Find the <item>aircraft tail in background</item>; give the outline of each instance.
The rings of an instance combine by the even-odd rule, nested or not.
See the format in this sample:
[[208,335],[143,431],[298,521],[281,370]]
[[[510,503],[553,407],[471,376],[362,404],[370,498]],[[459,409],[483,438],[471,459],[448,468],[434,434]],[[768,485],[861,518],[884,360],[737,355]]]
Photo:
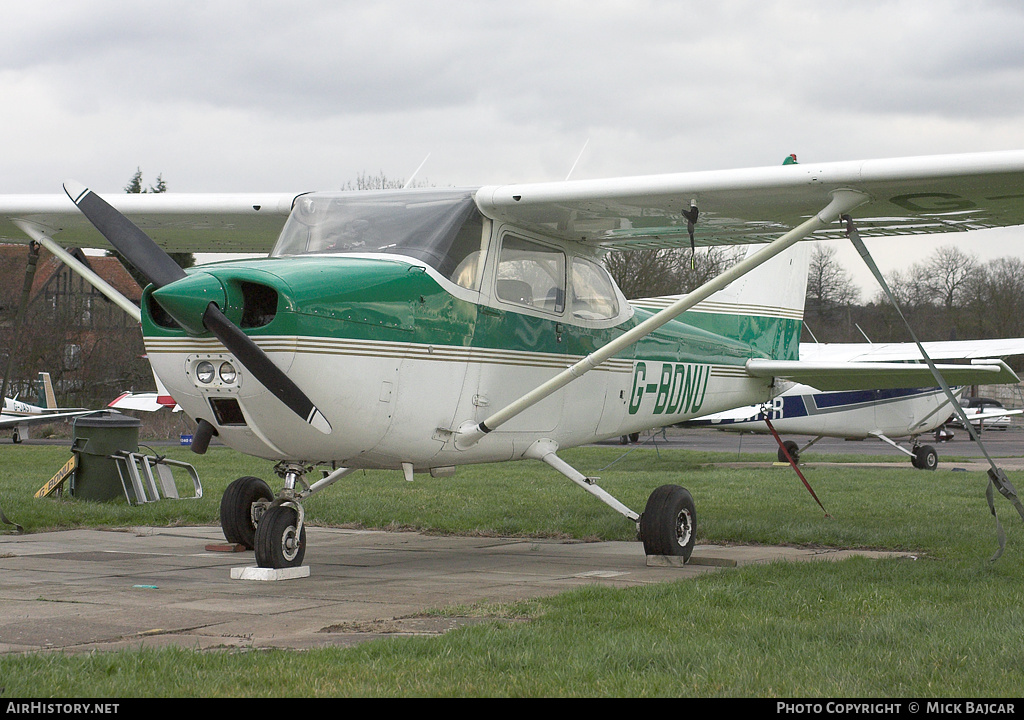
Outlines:
[[42,390],[39,398],[42,402],[42,406],[46,409],[51,410],[57,409],[57,405],[50,375],[48,372],[40,372],[38,377]]

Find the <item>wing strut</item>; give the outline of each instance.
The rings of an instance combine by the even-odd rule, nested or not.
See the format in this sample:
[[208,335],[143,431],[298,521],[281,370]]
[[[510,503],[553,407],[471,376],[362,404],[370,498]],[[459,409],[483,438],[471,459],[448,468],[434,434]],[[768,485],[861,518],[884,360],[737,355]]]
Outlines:
[[456,432],[456,447],[463,450],[471,447],[487,434],[654,331],[716,292],[796,243],[828,225],[869,200],[868,196],[853,190],[843,189],[832,192],[830,203],[818,213],[778,238],[756,253],[716,277],[568,368],[553,378],[479,423],[469,421],[462,424]]
[[1023,520],[1024,518],[1024,506],[1018,496],[1016,490],[1006,475],[989,454],[973,426],[969,421],[950,388],[921,343],[903,314],[895,298],[862,240],[852,219],[848,214],[844,214],[843,219],[846,223],[848,235],[890,302],[902,320],[939,386],[941,387],[954,411],[975,442],[982,451],[990,466],[987,474],[989,479],[986,496],[990,511],[996,521],[998,544],[998,549],[990,560],[994,561],[1002,555],[1005,548],[1005,535],[995,510],[993,499],[995,488],[1012,503]]

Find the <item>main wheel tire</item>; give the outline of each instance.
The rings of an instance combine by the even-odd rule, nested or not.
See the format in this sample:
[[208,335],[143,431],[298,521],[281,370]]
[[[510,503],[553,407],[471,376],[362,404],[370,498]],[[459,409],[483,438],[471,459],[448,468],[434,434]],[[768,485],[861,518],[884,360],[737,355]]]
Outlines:
[[[796,442],[790,440],[784,442],[783,446],[793,461],[795,463],[799,464],[799,447]],[[785,463],[789,462],[783,449],[780,447],[777,454],[779,462]]]
[[931,445],[924,445],[917,448],[914,452],[914,457],[916,461],[915,465],[918,469],[935,470],[938,464],[938,458],[937,453]]
[[222,530],[228,542],[239,544],[249,549],[254,547],[255,531],[266,504],[273,500],[274,495],[268,484],[260,478],[245,475],[230,483],[222,497],[220,508],[220,519]]
[[696,515],[694,502],[690,494],[685,488],[674,485],[665,485],[655,490],[650,496],[640,520],[640,533],[646,554],[650,556],[666,555],[671,556],[682,556],[685,562],[691,555],[696,539]]
[[292,508],[280,505],[271,507],[265,512],[256,529],[255,540],[255,558],[258,567],[280,569],[300,566],[304,557],[306,542],[306,533],[304,524],[300,533],[296,534],[297,512]]

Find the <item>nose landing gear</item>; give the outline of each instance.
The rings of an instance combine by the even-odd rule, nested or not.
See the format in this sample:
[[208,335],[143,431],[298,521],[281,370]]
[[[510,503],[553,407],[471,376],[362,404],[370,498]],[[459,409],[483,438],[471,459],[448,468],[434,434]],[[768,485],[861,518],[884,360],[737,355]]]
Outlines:
[[352,472],[353,468],[338,468],[327,474],[320,480],[310,485],[303,478],[314,466],[293,462],[281,462],[274,469],[284,482],[284,487],[275,495],[264,480],[250,476],[241,477],[230,484],[222,497],[220,512],[222,530],[228,541],[254,550],[257,565],[262,568],[284,569],[300,566],[303,562],[306,546],[306,530],[302,501]]

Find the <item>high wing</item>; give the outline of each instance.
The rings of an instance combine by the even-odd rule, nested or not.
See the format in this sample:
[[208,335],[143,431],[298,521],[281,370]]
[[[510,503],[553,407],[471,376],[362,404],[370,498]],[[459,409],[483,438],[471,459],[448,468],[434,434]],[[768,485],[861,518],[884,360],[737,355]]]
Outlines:
[[[801,359],[812,361],[887,362],[922,361],[920,350],[915,343],[802,343],[799,351]],[[932,360],[961,360],[1003,357],[1024,354],[1024,338],[1008,338],[959,341],[938,341],[921,343]]]
[[[168,252],[268,253],[275,242],[296,198],[303,193],[219,194],[160,193],[156,194],[110,194],[110,202],[115,208],[126,215]],[[24,243],[28,239],[17,223],[29,223],[65,247],[112,249],[65,193],[50,195],[0,195],[0,239]]]
[[[663,247],[690,243],[683,211],[695,204],[700,212],[694,231],[694,245],[707,245],[767,242],[790,229],[827,204],[832,192],[848,188],[870,196],[870,203],[856,212],[857,226],[862,237],[959,231],[1024,224],[1024,151],[779,166],[754,169],[711,171],[604,180],[561,182],[482,187],[475,196],[483,214],[554,236],[615,249]],[[813,240],[840,235],[840,227],[815,233]]]
[[[552,236],[611,249],[633,249],[686,245],[690,242],[685,212],[695,205],[699,211],[693,238],[695,245],[764,243],[793,228],[828,204],[833,193],[848,188],[864,195],[868,202],[855,213],[862,237],[961,231],[1024,224],[1024,151],[1001,152],[793,165],[605,179],[479,187],[474,197],[483,215]],[[266,252],[271,248],[299,192],[255,194],[113,194],[107,199],[167,251],[210,252]],[[30,223],[66,247],[109,248],[65,194],[0,196],[0,239],[27,241],[18,223]],[[842,231],[838,225],[814,233],[812,240],[838,236]]]

